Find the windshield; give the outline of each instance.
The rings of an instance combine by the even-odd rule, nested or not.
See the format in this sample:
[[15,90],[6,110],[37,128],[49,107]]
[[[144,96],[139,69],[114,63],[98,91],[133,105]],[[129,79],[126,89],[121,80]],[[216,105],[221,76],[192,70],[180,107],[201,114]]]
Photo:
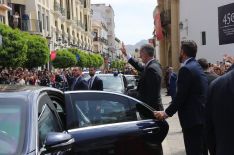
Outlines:
[[117,92],[121,92],[124,88],[123,89],[123,84],[121,80],[121,77],[119,76],[101,76],[97,75],[101,80],[102,78],[103,84],[103,89],[108,91]]
[[19,153],[23,143],[22,141],[23,141],[22,137],[24,137],[24,133],[25,115],[25,108],[23,104],[18,104],[21,100],[17,100],[17,103],[12,99],[0,99],[0,155],[9,155]]

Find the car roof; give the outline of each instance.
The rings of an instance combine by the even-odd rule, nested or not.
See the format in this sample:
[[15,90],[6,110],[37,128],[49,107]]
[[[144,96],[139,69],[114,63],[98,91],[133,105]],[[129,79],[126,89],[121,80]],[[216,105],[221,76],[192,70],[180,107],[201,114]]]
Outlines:
[[36,92],[51,91],[60,92],[61,94],[61,91],[57,89],[49,87],[36,86],[16,85],[0,85],[0,97],[7,97],[16,96],[13,94],[22,95],[20,96],[25,96],[25,97],[31,94],[38,93]]
[[32,91],[37,90],[41,88],[41,87],[28,86],[16,85],[0,85],[0,92],[17,92]]

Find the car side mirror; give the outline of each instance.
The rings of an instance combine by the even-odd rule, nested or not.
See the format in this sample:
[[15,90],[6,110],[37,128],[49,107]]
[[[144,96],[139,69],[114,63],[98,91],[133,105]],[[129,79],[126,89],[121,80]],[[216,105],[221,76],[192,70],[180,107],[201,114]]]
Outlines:
[[134,89],[134,85],[130,84],[127,85],[127,90]]
[[72,145],[75,141],[70,134],[66,133],[52,132],[51,132],[47,134],[45,141],[44,146],[40,151],[42,155],[46,154],[51,153],[62,151],[66,151],[70,149],[71,149]]

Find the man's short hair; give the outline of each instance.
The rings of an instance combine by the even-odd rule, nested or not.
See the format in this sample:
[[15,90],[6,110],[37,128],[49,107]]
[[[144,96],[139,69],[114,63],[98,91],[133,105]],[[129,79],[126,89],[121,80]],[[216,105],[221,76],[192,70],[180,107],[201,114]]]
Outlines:
[[203,69],[203,70],[207,70],[209,68],[209,64],[207,60],[204,58],[200,58],[202,59],[198,59],[198,62]]
[[78,66],[75,67],[71,70],[78,70],[82,72],[84,70],[80,67],[76,67]]
[[148,56],[153,57],[155,53],[155,48],[149,44],[144,44],[146,45],[141,46],[140,50],[141,48],[141,52],[142,51],[146,52],[148,55]]
[[189,57],[194,57],[195,59],[197,52],[197,45],[194,41],[190,40],[186,41],[182,41],[181,44],[181,48],[185,54]]
[[92,68],[95,70],[96,70],[96,67],[92,66],[90,66],[89,69]]

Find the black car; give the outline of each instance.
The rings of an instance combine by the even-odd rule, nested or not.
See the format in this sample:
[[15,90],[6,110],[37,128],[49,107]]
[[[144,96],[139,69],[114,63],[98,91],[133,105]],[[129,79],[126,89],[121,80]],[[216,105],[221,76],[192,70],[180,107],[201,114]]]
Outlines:
[[126,78],[128,85],[133,85],[135,89],[137,87],[139,80],[139,76],[137,75],[127,75],[129,74],[123,76]]
[[130,90],[132,91],[136,91],[136,86],[135,88],[134,84],[128,82],[128,81],[125,76],[126,75],[114,73],[112,74],[99,74],[95,75],[98,76],[101,80],[102,78],[103,84],[103,89],[104,91],[120,93],[128,95],[128,91]]
[[33,155],[46,154],[50,153],[55,154],[87,155],[114,154],[122,155],[133,154],[139,155],[156,154],[161,154],[161,143],[167,134],[168,130],[168,125],[166,121],[158,121],[154,119],[152,108],[133,98],[120,94],[97,91],[77,91],[63,92],[54,88],[46,87],[12,86],[0,86],[0,154],[9,155],[17,154],[22,155],[26,154]]

